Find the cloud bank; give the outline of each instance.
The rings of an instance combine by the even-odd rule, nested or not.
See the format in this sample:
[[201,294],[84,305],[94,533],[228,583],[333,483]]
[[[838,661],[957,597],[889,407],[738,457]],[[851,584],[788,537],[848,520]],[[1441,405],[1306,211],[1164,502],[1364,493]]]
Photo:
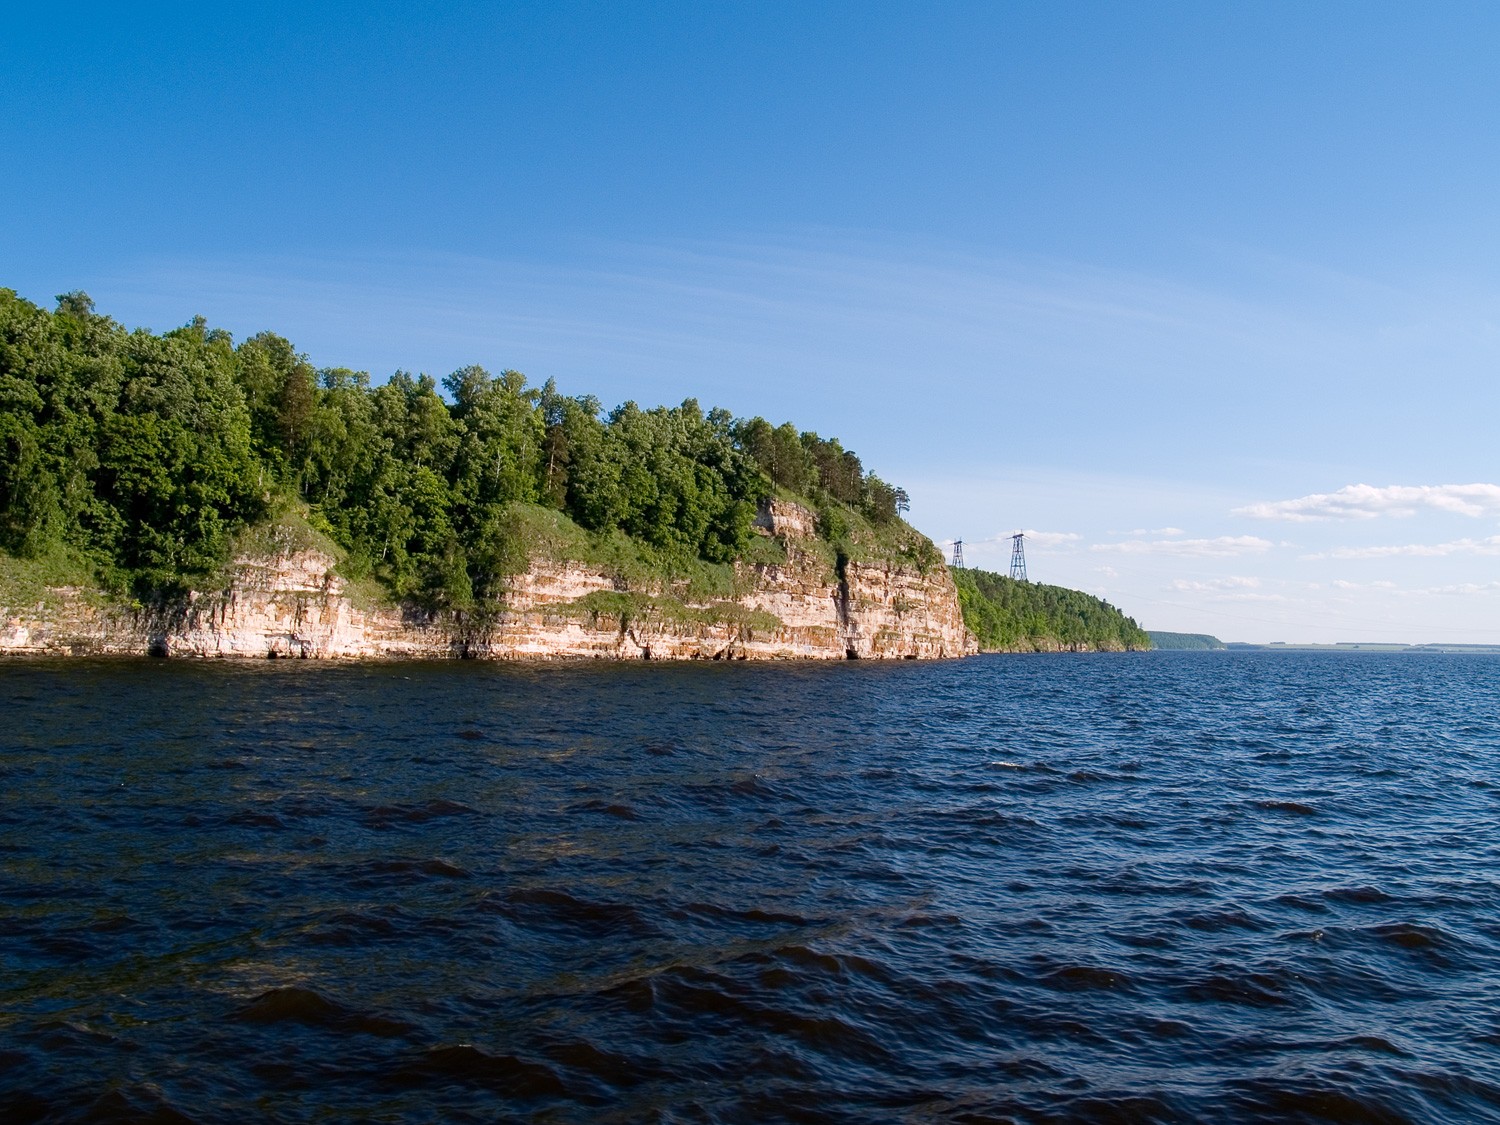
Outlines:
[[1258,577],[1244,576],[1227,576],[1227,577],[1202,581],[1178,578],[1171,581],[1170,588],[1177,591],[1204,593],[1218,593],[1250,590],[1259,588],[1262,582]]
[[1267,551],[1274,545],[1271,541],[1255,536],[1221,536],[1214,538],[1154,540],[1133,539],[1112,543],[1095,544],[1090,549],[1094,551],[1139,555],[1161,554],[1194,557],[1230,557]]
[[[1069,532],[1057,532],[1028,529],[1024,531],[1026,544],[1047,548],[1067,546],[1075,543],[1081,538],[1080,534]],[[1010,536],[1004,536],[1003,539],[1009,540]]]
[[1290,500],[1260,502],[1235,509],[1232,514],[1261,519],[1277,519],[1295,522],[1307,522],[1336,519],[1370,519],[1382,516],[1410,517],[1425,509],[1473,517],[1500,514],[1500,485],[1488,483],[1378,487],[1365,484],[1348,485],[1334,492],[1313,494]]
[[1335,548],[1328,552],[1304,556],[1309,559],[1367,559],[1403,556],[1422,557],[1442,557],[1454,555],[1500,555],[1500,535],[1479,539],[1467,538],[1433,544],[1409,544]]

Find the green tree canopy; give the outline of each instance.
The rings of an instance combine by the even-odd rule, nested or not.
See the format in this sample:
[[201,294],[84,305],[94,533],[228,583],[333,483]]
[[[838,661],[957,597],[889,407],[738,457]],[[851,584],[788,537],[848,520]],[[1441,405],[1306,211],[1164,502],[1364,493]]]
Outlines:
[[687,402],[647,410],[629,401],[605,415],[594,396],[563,396],[551,381],[534,389],[518,371],[465,366],[443,380],[399,371],[377,386],[366,373],[335,367],[320,371],[283,336],[263,331],[239,343],[199,318],[169,332],[129,331],[102,315],[82,292],[62,294],[51,312],[0,289],[0,551],[35,554],[61,548],[86,554],[107,580],[145,596],[178,592],[222,564],[234,533],[286,502],[305,503],[317,523],[396,596],[463,610],[496,596],[513,504],[547,504],[598,533],[622,532],[675,560],[731,561],[747,550],[755,508],[777,488],[809,500],[830,528],[845,526],[844,504],[878,524],[896,519],[901,492],[872,475],[836,440]]

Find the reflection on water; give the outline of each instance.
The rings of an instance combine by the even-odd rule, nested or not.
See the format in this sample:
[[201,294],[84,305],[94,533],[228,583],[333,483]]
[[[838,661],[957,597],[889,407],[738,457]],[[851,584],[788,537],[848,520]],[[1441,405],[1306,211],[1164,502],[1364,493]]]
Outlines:
[[1500,660],[1478,657],[1164,653],[1126,657],[993,657],[936,665],[553,667],[43,662],[0,665],[0,1114],[5,1120],[880,1121],[1500,1120]]

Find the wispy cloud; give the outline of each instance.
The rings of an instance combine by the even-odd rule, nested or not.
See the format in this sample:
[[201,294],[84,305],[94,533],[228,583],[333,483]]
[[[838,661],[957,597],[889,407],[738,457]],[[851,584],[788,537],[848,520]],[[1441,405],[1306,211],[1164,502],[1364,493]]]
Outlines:
[[1370,519],[1382,516],[1410,517],[1425,509],[1475,517],[1500,513],[1500,485],[1488,483],[1378,487],[1365,484],[1348,485],[1334,492],[1313,494],[1289,500],[1260,502],[1235,509],[1233,514],[1260,519],[1277,519],[1298,522],[1338,519]]
[[1024,533],[1026,543],[1045,548],[1051,548],[1067,546],[1077,543],[1081,538],[1080,534],[1069,532],[1061,532],[1027,529]]
[[1337,559],[1370,559],[1406,556],[1411,557],[1442,557],[1454,555],[1500,555],[1500,535],[1480,539],[1466,538],[1433,544],[1409,544],[1335,548],[1330,551],[1303,556],[1311,560],[1332,558]]
[[[1079,542],[1082,537],[1079,533],[1025,529],[1022,533],[1028,546],[1035,546],[1045,548],[1054,548],[1071,546]],[[1002,532],[995,535],[979,539],[966,539],[965,543],[973,546],[996,544],[1004,544],[1009,545],[1015,532]]]
[[1500,592],[1500,581],[1452,583],[1428,587],[1404,588],[1391,581],[1356,582],[1339,579],[1330,582],[1331,588],[1346,594],[1377,594],[1406,599],[1432,597],[1465,597]]
[[1175,555],[1191,557],[1229,557],[1262,553],[1272,548],[1273,542],[1256,536],[1222,536],[1214,538],[1146,540],[1136,539],[1092,545],[1091,550],[1095,551],[1137,555]]
[[1260,587],[1262,581],[1257,577],[1238,576],[1228,577],[1203,581],[1183,579],[1175,579],[1170,584],[1170,588],[1178,591],[1208,593],[1254,589]]
[[[559,245],[540,258],[493,259],[459,255],[280,256],[200,261],[140,261],[89,284],[94,297],[128,323],[169,327],[199,313],[242,336],[269,326],[287,335],[314,360],[368,369],[378,382],[397,367],[441,375],[467,363],[520,368],[537,381],[554,376],[566,391],[589,390],[605,401],[677,402],[690,393],[704,402],[837,434],[876,466],[894,451],[931,450],[982,467],[996,451],[996,415],[1045,416],[1065,400],[1078,434],[1103,425],[1111,434],[1155,423],[1145,391],[1197,385],[1191,373],[1208,367],[1266,395],[1265,370],[1284,371],[1296,357],[1323,356],[1364,338],[1290,307],[1176,281],[1060,260],[974,254],[946,246],[864,233],[795,230],[738,241]],[[1081,441],[1061,455],[1054,437],[1016,426],[1003,435],[1008,457],[1025,463],[1116,464],[1108,443]],[[1211,433],[1217,428],[1207,419],[1192,432]]]
[[1289,600],[1281,593],[1263,592],[1260,588],[1262,584],[1260,578],[1247,576],[1229,576],[1222,578],[1202,580],[1176,578],[1166,586],[1171,592],[1197,595],[1208,602],[1282,602]]
[[[397,367],[440,374],[471,362],[514,367],[616,400],[678,401],[684,394],[812,427],[833,425],[862,452],[920,444],[981,466],[995,449],[995,416],[1044,416],[1065,401],[1076,434],[1115,433],[1162,423],[1154,392],[1187,389],[1173,464],[1198,452],[1222,453],[1227,432],[1251,434],[1275,420],[1289,436],[1314,428],[1331,410],[1349,410],[1343,381],[1391,395],[1382,418],[1434,397],[1404,377],[1415,349],[1430,363],[1436,346],[1463,340],[1468,310],[1356,279],[1317,275],[1287,264],[1239,263],[1240,281],[1228,287],[1028,256],[977,254],[947,245],[868,232],[791,229],[733,240],[633,244],[584,242],[551,246],[544,255],[502,259],[457,255],[280,256],[194,261],[134,261],[89,285],[96,298],[128,322],[170,326],[198,313],[241,334],[273,326],[321,362],[368,368],[378,380]],[[1030,463],[1116,463],[1110,442],[1074,441],[1063,455],[1053,434],[1016,426],[1003,435],[1009,458]],[[1483,348],[1445,364],[1449,382],[1492,370],[1500,342],[1485,339]],[[1200,372],[1215,370],[1217,394],[1202,396]],[[1267,269],[1278,280],[1271,300],[1261,288]],[[1391,331],[1415,334],[1393,350]]]

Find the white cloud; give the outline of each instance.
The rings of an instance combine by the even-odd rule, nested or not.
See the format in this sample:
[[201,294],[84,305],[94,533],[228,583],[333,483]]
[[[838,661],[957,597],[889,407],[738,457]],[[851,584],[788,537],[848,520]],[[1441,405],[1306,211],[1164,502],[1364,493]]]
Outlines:
[[1254,536],[1222,536],[1209,539],[1172,539],[1154,540],[1134,539],[1111,543],[1094,544],[1090,550],[1116,552],[1124,554],[1161,554],[1197,557],[1230,557],[1267,551],[1274,545],[1268,540]]
[[1248,576],[1230,576],[1222,578],[1205,580],[1175,579],[1166,587],[1171,591],[1199,595],[1207,600],[1217,602],[1283,602],[1287,600],[1283,594],[1262,592],[1260,578]]
[[1056,547],[1069,545],[1080,540],[1081,536],[1077,533],[1065,532],[1055,532],[1027,529],[1024,533],[1027,544],[1034,544],[1041,547]]
[[1438,586],[1411,588],[1404,588],[1391,581],[1376,581],[1362,583],[1339,579],[1330,583],[1334,589],[1347,593],[1374,593],[1408,599],[1431,597],[1462,597],[1500,592],[1500,581],[1454,583]]
[[1303,556],[1308,559],[1368,559],[1400,556],[1423,557],[1441,557],[1466,554],[1487,556],[1500,555],[1500,535],[1479,539],[1468,538],[1433,544],[1410,544],[1357,547],[1340,547],[1327,552]]
[[1184,579],[1175,579],[1170,584],[1170,589],[1187,592],[1212,593],[1259,588],[1261,580],[1255,577],[1239,576],[1231,576],[1207,581],[1196,581]]
[[1500,514],[1500,485],[1487,483],[1378,487],[1365,484],[1348,485],[1334,492],[1313,494],[1290,500],[1260,502],[1235,509],[1232,514],[1261,519],[1278,519],[1299,522],[1333,519],[1369,519],[1381,516],[1408,517],[1416,515],[1419,510],[1428,509],[1472,517]]
[[1485,583],[1464,583],[1430,588],[1421,592],[1440,596],[1463,596],[1500,591],[1500,581],[1492,581]]
[[[1067,546],[1077,542],[1083,537],[1077,533],[1024,529],[1026,545],[1046,548]],[[964,541],[973,545],[988,544],[1011,543],[1014,532],[1004,532],[987,538]]]

